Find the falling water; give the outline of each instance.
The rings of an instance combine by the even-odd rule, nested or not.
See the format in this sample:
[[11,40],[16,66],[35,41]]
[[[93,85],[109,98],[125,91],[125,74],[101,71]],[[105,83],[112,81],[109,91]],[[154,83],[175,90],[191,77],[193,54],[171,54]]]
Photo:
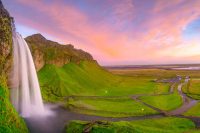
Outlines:
[[44,108],[41,95],[39,84],[34,64],[29,48],[26,42],[19,33],[16,33],[14,24],[12,25],[13,37],[13,54],[14,58],[12,86],[13,86],[11,90],[11,103],[22,117],[28,117],[37,114],[44,114]]

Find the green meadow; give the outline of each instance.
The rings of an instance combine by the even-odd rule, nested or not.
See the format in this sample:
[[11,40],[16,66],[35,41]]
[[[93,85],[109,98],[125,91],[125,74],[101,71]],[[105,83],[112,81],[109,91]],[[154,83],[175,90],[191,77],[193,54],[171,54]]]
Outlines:
[[123,96],[141,94],[154,94],[165,93],[169,92],[170,84],[166,83],[160,83],[152,81],[158,77],[137,77],[117,76],[104,69],[98,65],[94,62],[82,61],[79,66],[71,62],[66,64],[62,67],[58,67],[52,64],[48,64],[39,71],[38,74],[42,95],[44,101],[57,102],[63,100],[65,96],[79,95],[92,96]]
[[[112,117],[116,118],[121,117],[129,117],[140,116],[155,115],[160,113],[145,105],[140,103],[129,97],[130,95],[151,94],[160,94],[169,92],[172,84],[159,82],[162,81],[160,80],[173,78],[178,75],[185,77],[189,75],[191,80],[186,84],[182,86],[183,92],[194,99],[198,99],[200,95],[200,80],[196,80],[200,74],[199,71],[166,70],[156,69],[134,69],[128,70],[124,69],[111,69],[107,70],[101,67],[95,62],[84,61],[77,65],[71,62],[66,64],[62,67],[59,67],[52,64],[45,65],[38,73],[42,96],[44,102],[58,102],[62,101],[64,102],[63,106],[70,109],[71,112],[96,116],[107,117]],[[182,132],[191,131],[195,129],[194,123],[187,119],[172,117],[165,117],[167,118],[145,120],[133,121],[108,122],[108,125],[96,124],[90,132],[100,133],[104,131],[109,133],[126,132],[133,132],[140,133],[144,132],[161,133]],[[183,102],[181,96],[179,96],[177,88],[178,84],[185,82],[185,78],[174,86],[174,90],[173,94],[161,95],[150,95],[139,97],[138,99],[152,106],[165,111],[169,111],[174,110],[182,106]],[[72,121],[66,127],[65,132],[81,132],[93,122]],[[192,108],[184,113],[184,115],[200,116],[199,109],[200,111],[200,102]],[[123,97],[116,97],[121,96]]]
[[174,77],[177,75],[184,76],[182,77],[189,76],[191,77],[189,78],[200,78],[200,71],[188,70],[171,70],[155,69],[110,69],[108,70],[114,74],[122,76],[133,76],[138,77],[136,76],[142,77],[140,76],[149,77],[168,78],[167,77],[169,78]]
[[100,98],[94,97],[96,98],[86,97],[76,97],[72,99],[70,99],[66,106],[68,106],[72,112],[85,114],[98,116],[107,117],[125,117],[138,116],[153,115],[158,114],[160,113],[136,101],[131,98],[127,97],[115,98]]
[[173,94],[163,95],[147,96],[139,97],[138,99],[152,106],[165,111],[169,111],[174,110],[182,106],[183,102],[181,97],[178,93],[177,87],[179,83],[178,83],[174,86],[174,90]]
[[[90,132],[93,133],[148,133],[180,133],[192,130],[196,129],[195,128],[195,126],[193,122],[187,119],[181,118],[169,117],[165,117],[167,118],[155,119],[144,120],[130,121],[124,121],[114,122],[100,121],[96,122],[100,124],[98,124],[93,126],[91,131],[90,129]],[[81,121],[72,121],[67,125],[66,126],[67,128],[62,132],[66,133],[71,132],[81,133],[93,122]],[[109,125],[103,125],[100,123],[106,123]]]

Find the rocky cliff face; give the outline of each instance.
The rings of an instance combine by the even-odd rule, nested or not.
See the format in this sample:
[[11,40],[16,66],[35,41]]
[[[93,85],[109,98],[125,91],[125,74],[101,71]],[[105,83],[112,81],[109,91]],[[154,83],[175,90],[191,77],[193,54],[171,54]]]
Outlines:
[[11,26],[12,16],[11,18],[8,12],[4,7],[1,1],[1,0],[0,1],[0,74],[1,76],[2,72],[7,71],[11,65],[12,60],[11,56],[12,58],[12,31]]
[[48,40],[45,38],[40,34],[35,34],[26,38],[25,39],[30,49],[33,56],[34,64],[35,62],[36,70],[38,71],[46,64],[53,64],[57,66],[61,67],[65,64],[69,62],[72,62],[78,65],[81,61],[86,60],[91,61],[95,61],[92,56],[88,53],[81,50],[75,49],[73,45],[69,44],[70,45],[62,45],[56,42],[55,42]]
[[8,12],[4,7],[1,0],[0,1],[0,132],[5,133],[18,132],[22,132],[26,133],[29,132],[23,119],[21,118],[20,117],[15,109],[14,109],[9,100],[9,93],[7,83],[6,74],[9,75],[8,73],[10,73],[7,71],[11,70],[12,58],[12,34],[11,23],[13,20],[12,16],[11,18]]

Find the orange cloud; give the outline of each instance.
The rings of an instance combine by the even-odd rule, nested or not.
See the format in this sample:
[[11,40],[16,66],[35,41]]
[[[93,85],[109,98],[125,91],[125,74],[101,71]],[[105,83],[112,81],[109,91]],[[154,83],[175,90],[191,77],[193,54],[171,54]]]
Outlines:
[[[77,47],[82,48],[93,54],[100,62],[106,60],[115,60],[156,59],[162,57],[170,58],[181,49],[176,48],[184,45],[190,46],[191,42],[186,42],[183,37],[183,32],[187,27],[187,25],[196,20],[199,19],[200,11],[200,0],[195,0],[191,1],[185,0],[179,0],[169,1],[159,0],[152,2],[141,3],[140,1],[136,1],[128,0],[116,2],[114,1],[106,1],[101,5],[97,5],[92,2],[87,5],[88,10],[84,10],[72,2],[74,4],[68,3],[66,4],[64,0],[59,0],[55,1],[51,0],[49,2],[38,0],[16,0],[15,4],[23,4],[31,9],[26,11],[30,14],[27,15],[22,12],[12,9],[14,14],[22,16],[16,19],[19,23],[48,34],[54,36],[55,40],[62,42],[67,42],[73,44]],[[94,10],[97,15],[91,15]],[[181,57],[181,52],[180,53],[176,55]],[[196,44],[193,49],[197,48]],[[109,2],[109,6],[105,5]]]

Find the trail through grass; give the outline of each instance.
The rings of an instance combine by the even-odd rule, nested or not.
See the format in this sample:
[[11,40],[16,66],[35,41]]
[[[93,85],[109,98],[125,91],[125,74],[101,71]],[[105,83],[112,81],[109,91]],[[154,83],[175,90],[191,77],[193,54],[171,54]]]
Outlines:
[[139,97],[138,99],[152,106],[162,110],[169,111],[174,110],[178,108],[183,104],[182,99],[180,95],[178,93],[177,87],[179,83],[177,83],[174,87],[175,90],[174,90],[173,94],[163,95],[147,96]]

